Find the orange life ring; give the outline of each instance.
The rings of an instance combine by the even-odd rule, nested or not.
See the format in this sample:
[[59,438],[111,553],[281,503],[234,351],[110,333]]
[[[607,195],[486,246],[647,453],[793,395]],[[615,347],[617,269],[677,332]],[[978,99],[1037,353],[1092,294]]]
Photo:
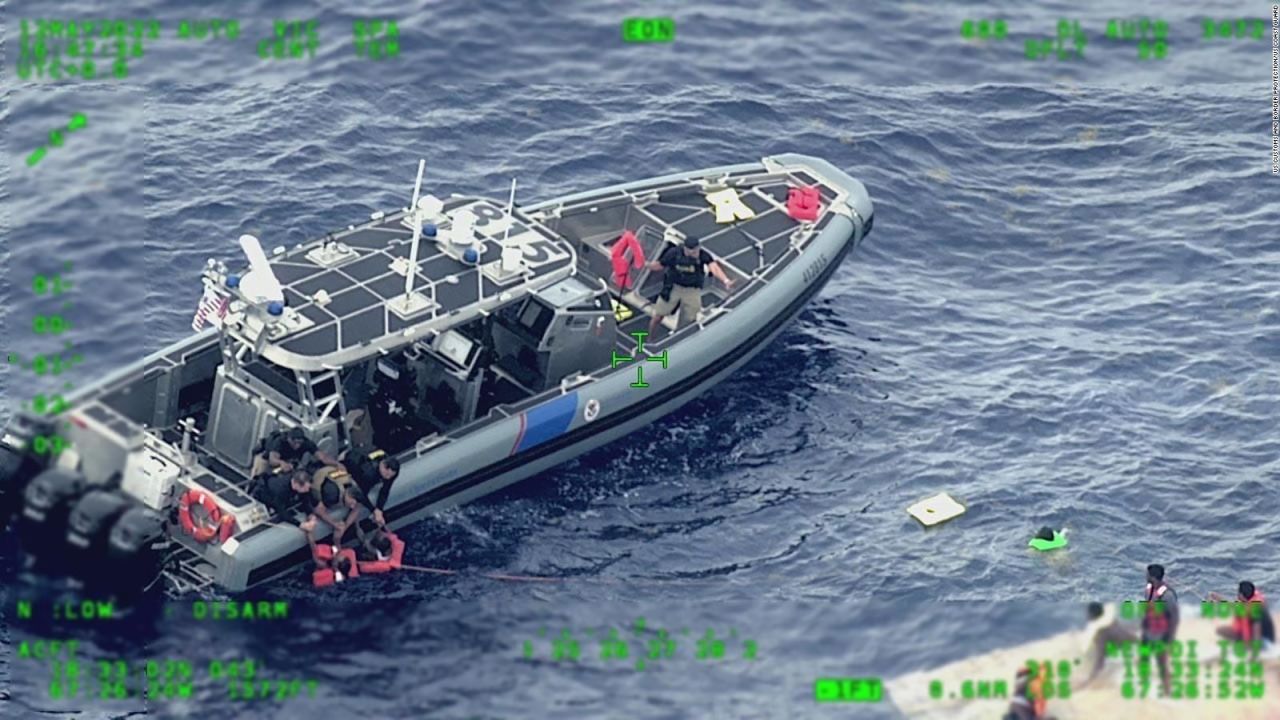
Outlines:
[[[179,500],[179,519],[184,531],[193,537],[197,542],[204,543],[208,542],[218,534],[221,526],[224,536],[229,536],[229,525],[224,525],[221,509],[209,494],[202,490],[190,489]],[[203,507],[208,515],[210,524],[206,525],[202,524],[197,525],[191,514],[191,507],[194,503]],[[229,515],[225,520],[234,520]]]

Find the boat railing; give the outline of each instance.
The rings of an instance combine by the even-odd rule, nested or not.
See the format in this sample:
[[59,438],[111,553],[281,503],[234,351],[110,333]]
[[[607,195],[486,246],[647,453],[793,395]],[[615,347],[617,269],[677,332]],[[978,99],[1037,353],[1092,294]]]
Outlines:
[[712,321],[722,315],[730,313],[732,309],[722,305],[718,305],[709,309],[699,313],[697,319],[697,324],[700,328],[704,327]]
[[414,448],[417,455],[423,454],[435,448],[451,442],[452,438],[446,435],[441,435],[437,432],[417,440]]
[[560,394],[563,395],[568,393],[571,389],[590,382],[597,378],[591,374],[584,374],[580,372],[571,378],[567,377],[561,380],[560,385]]

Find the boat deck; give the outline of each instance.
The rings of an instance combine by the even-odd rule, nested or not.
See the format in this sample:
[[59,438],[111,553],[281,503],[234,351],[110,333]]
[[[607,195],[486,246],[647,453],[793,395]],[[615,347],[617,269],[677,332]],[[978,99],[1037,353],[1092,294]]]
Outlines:
[[[283,287],[287,306],[302,316],[300,321],[281,336],[273,336],[274,346],[290,354],[337,366],[351,361],[351,352],[394,339],[413,326],[447,326],[479,311],[482,298],[488,300],[506,292],[508,299],[534,293],[558,280],[573,263],[573,249],[552,230],[515,209],[514,220],[503,208],[488,200],[455,197],[445,203],[444,211],[450,218],[464,209],[476,214],[475,239],[483,248],[478,265],[461,259],[463,246],[455,247],[447,238],[452,229],[449,218],[437,223],[440,242],[424,237],[420,243],[414,288],[435,305],[424,312],[403,318],[388,307],[388,302],[404,295],[404,272],[396,268],[410,256],[412,233],[404,211],[388,215],[375,213],[371,222],[333,234],[326,239],[350,248],[350,252],[336,262],[319,262],[312,245],[272,258],[271,267]],[[500,283],[479,267],[499,259],[503,234],[511,226],[508,241],[523,248],[526,271],[523,275]]]
[[[651,309],[662,284],[662,273],[643,269],[633,270],[633,288],[622,293],[612,282],[611,253],[623,230],[635,232],[647,260],[654,260],[665,247],[670,233],[697,237],[736,285],[731,293],[709,276],[703,291],[703,313],[709,320],[719,307],[729,308],[747,298],[798,257],[809,239],[832,221],[835,202],[843,196],[840,189],[801,167],[761,168],[722,176],[690,177],[685,180],[617,189],[573,202],[529,208],[530,213],[569,240],[579,243],[579,270],[592,277],[609,281],[616,303],[620,349],[634,348],[635,340],[629,333],[647,330]],[[733,188],[755,217],[726,223],[717,223],[714,208],[707,199],[708,183],[717,188]],[[818,217],[810,224],[795,219],[787,211],[788,192],[794,187],[816,187],[821,199]],[[676,316],[669,316],[648,343],[658,348],[676,329]]]

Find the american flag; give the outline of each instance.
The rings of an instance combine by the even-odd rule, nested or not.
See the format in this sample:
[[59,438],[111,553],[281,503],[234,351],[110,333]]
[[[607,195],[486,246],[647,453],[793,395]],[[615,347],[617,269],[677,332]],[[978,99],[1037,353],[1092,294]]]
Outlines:
[[222,318],[226,315],[229,304],[229,298],[218,293],[211,287],[206,286],[205,290],[192,323],[193,331],[201,331],[208,322],[220,327]]

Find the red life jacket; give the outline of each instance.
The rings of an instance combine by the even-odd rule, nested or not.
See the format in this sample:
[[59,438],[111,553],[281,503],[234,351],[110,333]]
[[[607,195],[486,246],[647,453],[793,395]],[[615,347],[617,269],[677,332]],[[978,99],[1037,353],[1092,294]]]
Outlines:
[[[1266,610],[1262,606],[1265,602],[1265,598],[1262,592],[1255,588],[1254,594],[1248,601],[1244,601],[1243,616],[1237,615],[1233,620],[1233,625],[1238,638],[1243,641],[1248,642],[1258,639],[1253,637],[1253,629],[1254,613],[1261,613]],[[1259,606],[1255,609],[1255,604]]]
[[1169,590],[1168,586],[1162,583],[1157,589],[1150,583],[1146,584],[1146,598],[1147,602],[1146,613],[1142,623],[1143,628],[1149,635],[1156,636],[1166,634],[1170,628],[1170,610],[1161,600],[1165,592]]
[[816,220],[820,211],[820,195],[817,187],[802,187],[800,188],[790,188],[788,192],[787,213],[795,220],[812,222]]
[[[329,587],[337,582],[336,573],[332,567],[313,570],[313,586],[317,588]],[[359,576],[359,566],[353,549],[344,549],[338,552],[338,557],[347,559],[350,564],[350,573],[345,579],[355,578]],[[325,545],[317,545],[312,556],[318,560],[327,561],[333,558],[333,551],[331,546]]]
[[386,573],[401,567],[405,543],[393,533],[388,532],[387,536],[391,543],[391,552],[387,560],[360,561],[359,566],[360,573],[373,574]]
[[[635,234],[627,229],[613,247],[611,254],[611,261],[614,282],[623,290],[629,289],[633,284],[630,274],[629,262],[634,268],[641,268],[645,262],[645,256],[642,248]],[[625,254],[629,251],[631,255],[630,261]]]

